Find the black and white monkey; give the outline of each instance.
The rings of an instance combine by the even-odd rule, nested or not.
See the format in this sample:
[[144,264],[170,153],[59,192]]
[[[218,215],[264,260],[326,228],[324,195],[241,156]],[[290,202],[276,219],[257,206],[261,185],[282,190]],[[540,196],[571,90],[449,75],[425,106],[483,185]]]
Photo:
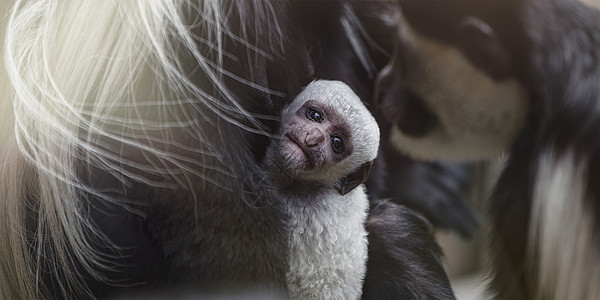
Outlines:
[[[256,291],[288,296],[287,274],[291,215],[285,202],[277,201],[262,164],[284,107],[326,67],[315,63],[311,50],[325,42],[335,41],[336,35],[321,35],[330,24],[314,29],[309,16],[316,13],[330,16],[333,22],[339,22],[343,15],[338,2],[325,2],[303,11],[308,1],[86,1],[26,0],[2,2],[3,71],[1,75],[0,159],[0,298],[66,298],[152,296],[206,295]],[[419,298],[447,299],[453,296],[440,259],[440,250],[430,235],[428,223],[412,211],[390,202],[376,201],[370,210],[366,224],[369,242],[367,268],[362,297]],[[320,50],[330,54],[347,46],[335,44]]]
[[276,190],[277,201],[285,201],[290,220],[289,268],[286,274],[287,285],[292,299],[359,299],[362,293],[362,283],[366,273],[367,255],[367,233],[365,227],[369,203],[363,183],[368,175],[379,146],[379,129],[375,120],[353,91],[343,82],[321,81],[311,82],[282,113],[282,124],[276,140],[268,148],[263,165]]
[[506,299],[596,299],[600,293],[599,285],[593,283],[600,281],[600,152],[600,13],[593,8],[574,0],[527,1],[447,1],[404,1],[382,3],[380,13],[355,9],[367,31],[389,51],[387,65],[380,69],[377,91],[381,106],[396,123],[391,133],[392,144],[413,156],[424,159],[481,159],[506,153],[510,155],[489,203],[492,272],[491,291],[496,297]]

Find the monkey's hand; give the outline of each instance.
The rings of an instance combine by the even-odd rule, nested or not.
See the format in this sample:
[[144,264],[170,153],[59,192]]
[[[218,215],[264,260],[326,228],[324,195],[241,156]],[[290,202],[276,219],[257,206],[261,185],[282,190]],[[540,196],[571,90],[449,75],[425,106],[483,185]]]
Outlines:
[[468,164],[456,163],[420,162],[407,158],[392,150],[394,153],[385,153],[387,171],[384,189],[382,196],[391,198],[394,202],[404,205],[421,213],[436,227],[455,231],[466,237],[471,237],[479,225],[479,218],[467,200],[466,196],[472,177],[470,173]]

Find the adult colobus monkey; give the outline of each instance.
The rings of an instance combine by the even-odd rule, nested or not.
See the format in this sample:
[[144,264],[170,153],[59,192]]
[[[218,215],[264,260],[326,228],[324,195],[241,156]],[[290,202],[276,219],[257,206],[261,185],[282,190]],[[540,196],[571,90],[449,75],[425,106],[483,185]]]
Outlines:
[[[573,0],[531,1],[448,1],[403,1],[383,4],[388,14],[364,14],[372,22],[389,25],[388,40],[401,42],[389,46],[395,50],[379,78],[381,102],[398,122],[392,131],[392,143],[414,156],[429,159],[480,159],[508,151],[510,157],[492,196],[490,208],[492,230],[491,245],[493,272],[492,286],[498,298],[596,299],[600,293],[600,246],[600,12]],[[419,118],[419,132],[406,126],[406,115]]]
[[[34,0],[15,3],[10,18],[1,17],[4,39],[3,62],[9,78],[2,81],[0,143],[0,235],[0,294],[1,298],[103,297],[155,292],[171,295],[180,291],[194,293],[220,293],[230,289],[287,294],[286,281],[289,223],[286,205],[269,196],[270,186],[260,165],[273,132],[277,132],[280,110],[291,101],[321,68],[311,60],[310,49],[328,37],[314,38],[307,16],[319,11],[339,20],[341,13],[336,2],[302,9],[297,2],[270,1],[82,1]],[[371,209],[366,228],[370,233],[369,261],[363,295],[426,298],[453,298],[440,261],[440,250],[428,234],[429,224],[412,212],[388,202],[378,202]]]

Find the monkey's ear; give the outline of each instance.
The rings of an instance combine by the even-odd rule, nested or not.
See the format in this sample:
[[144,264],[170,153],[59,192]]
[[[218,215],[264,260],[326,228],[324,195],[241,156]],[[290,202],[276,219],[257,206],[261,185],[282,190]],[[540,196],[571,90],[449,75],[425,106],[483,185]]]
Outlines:
[[341,195],[345,195],[364,182],[367,178],[373,163],[372,161],[362,165],[362,166],[352,173],[341,179],[340,183],[336,187]]
[[475,17],[470,16],[462,20],[458,26],[459,35],[458,44],[463,53],[474,65],[482,70],[496,80],[502,80],[510,75],[510,60],[508,50],[502,45],[493,28],[483,21]]

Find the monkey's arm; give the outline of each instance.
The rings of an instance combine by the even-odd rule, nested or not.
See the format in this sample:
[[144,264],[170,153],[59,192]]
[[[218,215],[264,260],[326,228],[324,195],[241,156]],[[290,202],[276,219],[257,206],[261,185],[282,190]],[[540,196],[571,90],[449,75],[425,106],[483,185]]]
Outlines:
[[466,237],[471,237],[478,226],[478,219],[466,196],[471,176],[468,164],[433,162],[418,162],[396,154],[393,162],[388,163],[394,168],[390,170],[387,180],[388,194],[398,203],[423,213],[435,227],[455,231]]
[[369,245],[367,272],[363,288],[363,299],[455,299],[447,276],[441,262],[442,252],[430,233],[431,225],[424,219],[408,209],[389,201],[378,201],[371,209],[366,225],[368,233]]

